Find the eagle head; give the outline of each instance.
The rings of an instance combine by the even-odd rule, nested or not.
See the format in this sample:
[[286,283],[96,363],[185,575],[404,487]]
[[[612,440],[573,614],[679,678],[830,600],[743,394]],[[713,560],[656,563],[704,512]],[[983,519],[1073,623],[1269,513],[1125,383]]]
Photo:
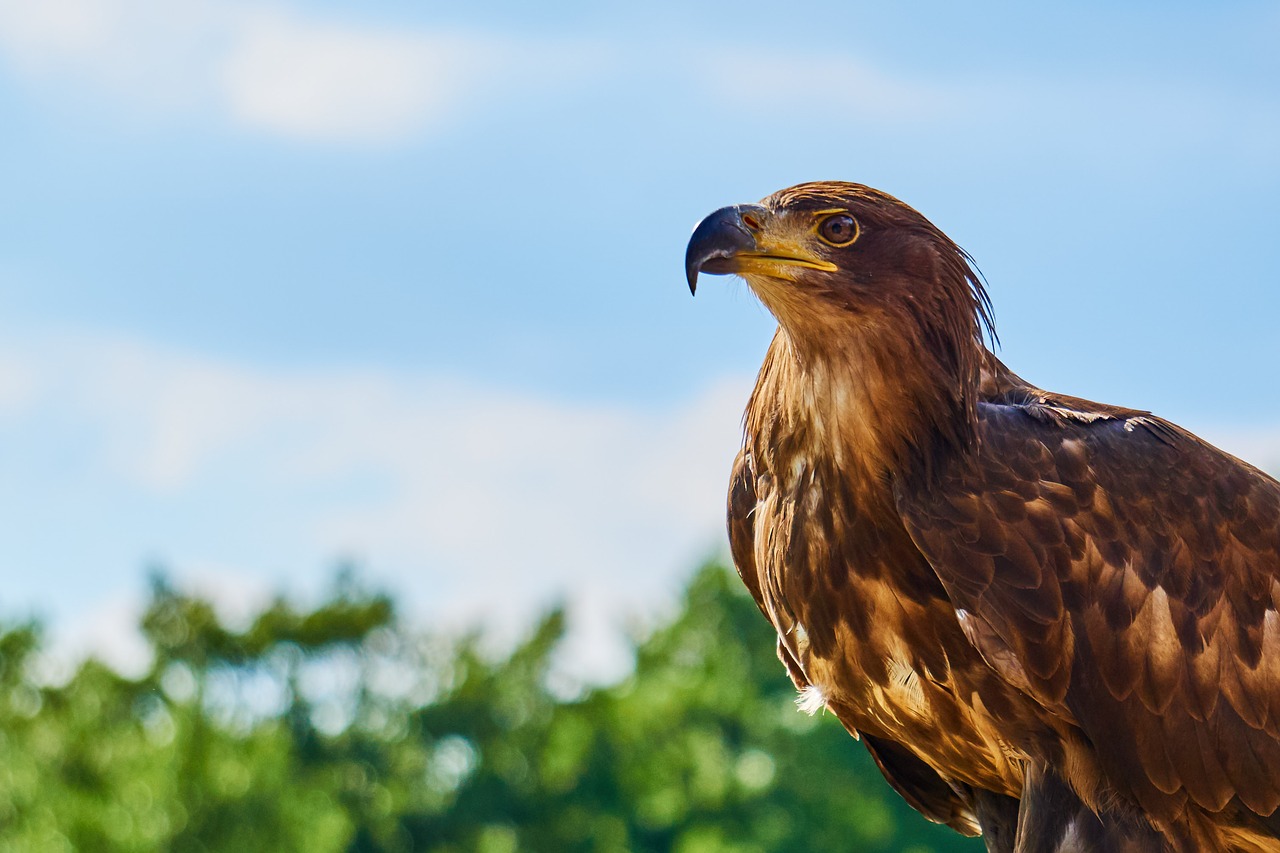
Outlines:
[[976,416],[976,390],[985,353],[983,331],[993,336],[988,297],[969,256],[937,227],[911,207],[888,194],[860,184],[841,182],[805,183],[774,193],[757,204],[732,205],[709,214],[694,230],[686,252],[686,276],[691,291],[695,291],[699,273],[740,275],[776,318],[791,350],[803,361],[850,367],[846,374],[866,376],[872,366],[891,367],[894,384],[911,389],[894,397],[905,407],[927,407],[934,422],[950,421],[962,444]]
[[845,316],[852,323],[921,310],[969,316],[975,325],[989,326],[989,302],[967,254],[915,209],[888,194],[860,184],[841,182],[812,182],[781,190],[754,204],[731,205],[711,213],[695,228],[686,252],[686,273],[689,286],[694,293],[699,273],[740,275],[789,332],[808,318]]

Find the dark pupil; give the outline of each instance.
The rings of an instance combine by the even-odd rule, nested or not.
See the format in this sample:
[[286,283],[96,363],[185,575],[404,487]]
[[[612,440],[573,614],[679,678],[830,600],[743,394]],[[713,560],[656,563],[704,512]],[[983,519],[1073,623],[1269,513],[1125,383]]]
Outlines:
[[831,242],[840,243],[848,241],[853,235],[853,224],[850,217],[841,215],[829,218],[824,224],[825,235]]

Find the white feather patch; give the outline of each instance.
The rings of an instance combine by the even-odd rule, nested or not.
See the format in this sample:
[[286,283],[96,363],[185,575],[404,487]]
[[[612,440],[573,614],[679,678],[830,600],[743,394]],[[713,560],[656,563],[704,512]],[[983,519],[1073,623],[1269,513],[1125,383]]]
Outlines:
[[826,698],[820,687],[811,684],[802,690],[795,700],[797,706],[799,710],[811,716],[825,708]]

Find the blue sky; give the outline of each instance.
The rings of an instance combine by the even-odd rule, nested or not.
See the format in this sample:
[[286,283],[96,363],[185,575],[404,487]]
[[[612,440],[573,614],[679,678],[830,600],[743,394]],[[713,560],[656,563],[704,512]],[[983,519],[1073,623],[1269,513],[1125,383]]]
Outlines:
[[912,203],[972,252],[989,281],[1006,362],[1039,385],[1156,410],[1275,470],[1280,460],[1279,334],[1280,306],[1280,11],[1273,3],[1169,4],[791,4],[470,4],[435,10],[416,3],[0,0],[0,506],[9,520],[0,550],[8,579],[0,613],[46,613],[70,644],[128,657],[120,629],[140,599],[144,565],[157,562],[234,610],[281,586],[307,593],[323,586],[333,560],[353,556],[430,624],[516,624],[557,596],[573,602],[582,638],[600,638],[620,613],[661,607],[689,567],[719,546],[723,487],[743,401],[773,324],[740,283],[716,279],[690,300],[679,268],[688,231],[705,212],[804,180],[841,178],[873,184]]

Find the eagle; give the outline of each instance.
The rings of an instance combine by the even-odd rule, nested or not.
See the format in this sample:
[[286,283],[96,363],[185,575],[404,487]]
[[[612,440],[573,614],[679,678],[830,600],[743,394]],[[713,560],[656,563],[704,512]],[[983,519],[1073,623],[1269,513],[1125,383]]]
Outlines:
[[778,322],[746,410],[728,495],[728,530],[735,569],[778,634],[777,651],[807,710],[828,709],[869,751],[888,782],[915,810],[1006,853],[1092,851],[1280,851],[1280,482],[1152,413],[1045,391],[1014,375],[996,356],[990,301],[971,257],[920,213],[886,193],[853,182],[815,182],[783,189],[758,203],[722,207],[698,223],[687,246],[686,273],[692,291],[700,273],[740,275]]

